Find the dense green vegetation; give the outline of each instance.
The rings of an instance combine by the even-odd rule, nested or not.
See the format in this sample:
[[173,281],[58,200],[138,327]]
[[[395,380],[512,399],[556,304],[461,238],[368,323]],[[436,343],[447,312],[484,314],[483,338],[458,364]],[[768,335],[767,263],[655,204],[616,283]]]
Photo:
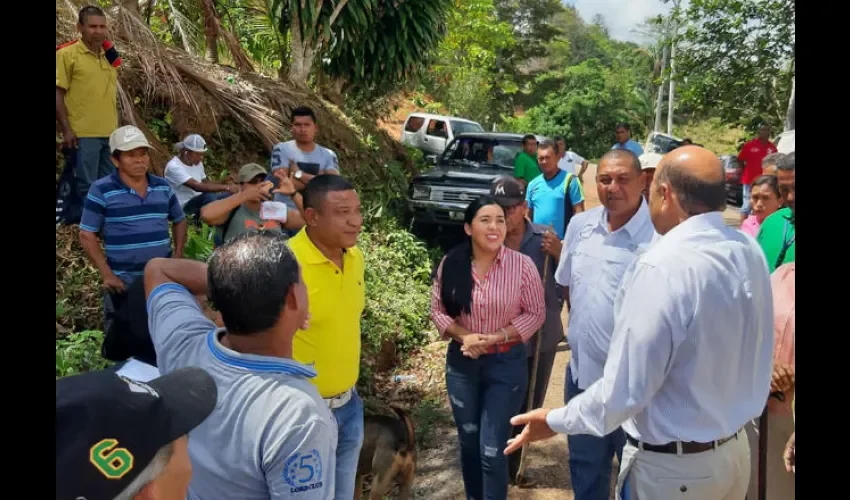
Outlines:
[[[719,154],[731,153],[761,120],[780,126],[793,99],[795,3],[790,0],[692,0],[688,5],[638,27],[650,36],[643,45],[611,39],[602,17],[589,21],[557,0],[170,0],[166,2],[98,0],[108,11],[118,46],[124,56],[122,117],[134,116],[157,143],[160,166],[172,144],[189,131],[204,133],[212,148],[204,162],[210,177],[224,179],[246,161],[268,162],[269,143],[289,139],[287,109],[305,103],[320,112],[319,142],[337,149],[345,173],[357,186],[363,200],[366,223],[360,243],[367,257],[368,302],[363,319],[364,377],[388,368],[428,338],[428,275],[438,253],[406,231],[404,197],[410,176],[422,167],[421,155],[404,150],[375,125],[376,119],[389,116],[405,99],[419,109],[436,110],[477,120],[489,129],[565,136],[569,146],[587,158],[596,158],[612,145],[614,123],[628,121],[636,138],[643,139],[653,126],[658,90],[669,70],[661,66],[663,47],[675,41],[678,48],[674,134],[688,136]],[[101,323],[99,277],[85,259],[72,228],[58,228],[57,233],[57,376],[104,366],[99,351]],[[57,0],[57,43],[73,37],[74,10],[82,1]],[[211,250],[209,227],[192,232],[186,254],[204,260]],[[209,64],[188,65],[173,55],[203,57]],[[57,173],[62,160],[57,151]]]

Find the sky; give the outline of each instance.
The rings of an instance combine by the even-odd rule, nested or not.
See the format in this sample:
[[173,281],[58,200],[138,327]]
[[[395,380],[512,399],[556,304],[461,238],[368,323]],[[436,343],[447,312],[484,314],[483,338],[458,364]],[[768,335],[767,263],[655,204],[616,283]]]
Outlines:
[[611,37],[618,40],[640,43],[645,41],[643,37],[631,31],[649,17],[668,12],[671,7],[662,3],[661,0],[567,0],[563,3],[574,5],[585,22],[592,22],[595,15],[602,14]]

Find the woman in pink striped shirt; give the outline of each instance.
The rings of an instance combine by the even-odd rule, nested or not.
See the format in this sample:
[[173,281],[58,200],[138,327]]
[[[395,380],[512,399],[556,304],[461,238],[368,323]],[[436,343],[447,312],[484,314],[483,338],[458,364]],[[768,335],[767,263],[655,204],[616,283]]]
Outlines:
[[468,240],[450,251],[440,264],[432,288],[431,317],[441,336],[450,340],[447,352],[446,383],[460,442],[462,472],[467,499],[505,500],[507,496],[508,462],[502,451],[511,431],[510,419],[521,407],[528,380],[525,342],[535,334],[545,320],[544,292],[539,273],[530,258],[503,245],[506,233],[505,214],[492,197],[484,196],[470,204],[466,211],[464,227]]

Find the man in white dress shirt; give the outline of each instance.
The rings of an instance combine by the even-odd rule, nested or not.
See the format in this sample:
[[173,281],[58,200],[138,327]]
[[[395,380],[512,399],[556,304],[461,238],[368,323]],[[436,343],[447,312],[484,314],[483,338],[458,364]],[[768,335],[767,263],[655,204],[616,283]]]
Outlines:
[[770,390],[773,349],[773,308],[768,266],[754,239],[725,225],[722,213],[725,207],[724,171],[718,157],[703,148],[688,145],[667,153],[658,167],[650,195],[649,208],[653,224],[661,237],[628,269],[616,297],[614,328],[603,377],[561,409],[542,409],[512,418],[512,425],[527,424],[522,433],[508,443],[507,454],[527,443],[560,434],[605,436],[621,425],[627,436],[618,482],[618,499],[635,500],[678,498],[685,492],[688,497],[717,500],[740,500],[745,496],[750,475],[749,445],[742,429],[746,422],[760,415]]
[[559,168],[578,177],[581,183],[584,184],[583,176],[589,165],[587,161],[582,157],[574,152],[567,149],[566,142],[562,136],[556,136],[554,140],[556,146],[558,150],[558,155],[559,159],[558,164]]
[[[614,324],[614,298],[627,267],[653,240],[655,233],[647,205],[642,195],[645,184],[640,162],[629,150],[612,150],[602,156],[597,167],[596,183],[600,206],[574,216],[568,226],[555,279],[567,292],[569,312],[569,330],[572,352],[566,375],[564,398],[565,403],[579,395],[602,376]],[[570,470],[575,500],[609,500],[610,480],[613,456],[621,457],[626,438],[622,430],[618,427],[602,437],[587,434],[568,436]]]

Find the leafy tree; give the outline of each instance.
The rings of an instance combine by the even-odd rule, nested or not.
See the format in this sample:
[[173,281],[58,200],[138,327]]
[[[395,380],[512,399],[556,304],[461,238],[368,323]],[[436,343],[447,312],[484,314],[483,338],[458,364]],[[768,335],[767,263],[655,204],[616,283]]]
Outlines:
[[374,90],[390,87],[408,80],[426,67],[445,33],[447,13],[454,2],[450,0],[365,0],[374,4],[371,9],[360,10],[353,7],[343,10],[332,32],[326,53],[326,62],[322,68],[324,73],[336,80],[337,92],[342,93],[346,84]]
[[518,89],[511,75],[499,71],[496,64],[499,51],[511,47],[516,44],[511,25],[498,19],[493,0],[456,0],[447,17],[447,33],[439,45],[434,62],[430,69],[430,85],[436,98],[444,104],[450,113],[488,123],[494,123],[502,112],[508,111],[495,100],[497,93],[512,94]]
[[551,18],[565,9],[560,0],[496,0],[494,3],[497,10],[498,19],[513,26],[514,34],[517,40],[516,45],[508,48],[503,55],[517,63],[532,58],[545,56],[546,50],[545,45],[558,35],[562,33],[560,29],[551,23]]
[[643,111],[634,92],[634,84],[627,74],[609,67],[597,59],[591,59],[575,66],[568,67],[559,72],[551,72],[537,79],[538,84],[557,88],[547,94],[541,104],[532,108],[520,119],[509,121],[509,128],[518,133],[534,132],[550,136],[561,135],[565,137],[567,144],[580,154],[589,158],[601,156],[614,142],[614,130],[617,122],[624,121],[631,123],[633,136],[645,135],[646,128],[642,118]]
[[785,120],[789,105],[794,75],[795,43],[795,0],[692,0],[685,14],[686,29],[680,44],[681,54],[677,61],[677,70],[682,78],[681,96],[684,102],[705,115],[720,117],[724,122],[754,128],[762,121],[778,126]]

